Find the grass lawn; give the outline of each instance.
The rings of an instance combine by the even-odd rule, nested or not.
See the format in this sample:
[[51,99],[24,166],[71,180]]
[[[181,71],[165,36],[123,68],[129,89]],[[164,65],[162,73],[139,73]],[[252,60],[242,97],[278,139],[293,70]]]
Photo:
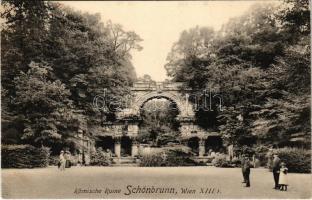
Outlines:
[[[289,174],[289,187],[287,192],[274,190],[273,175],[266,169],[251,169],[251,187],[246,189],[241,182],[242,180],[241,169],[237,168],[194,167],[151,168],[139,167],[74,167],[61,172],[55,167],[50,167],[41,169],[2,169],[2,197],[5,198],[185,198],[284,198],[311,198],[311,191],[312,185],[311,174]],[[138,185],[142,190],[144,186],[151,188],[167,188],[167,193],[151,193],[136,193]],[[183,193],[181,188],[185,189],[190,193]]]

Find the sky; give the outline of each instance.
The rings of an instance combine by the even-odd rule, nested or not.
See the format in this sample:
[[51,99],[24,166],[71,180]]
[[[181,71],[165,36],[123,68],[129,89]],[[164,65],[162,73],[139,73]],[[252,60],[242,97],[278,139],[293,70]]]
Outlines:
[[178,40],[181,32],[196,26],[209,26],[217,30],[231,18],[241,15],[248,10],[251,5],[257,3],[261,3],[261,1],[182,1],[178,2],[174,1],[126,1],[122,2],[106,1],[67,1],[62,3],[75,9],[91,13],[100,13],[103,22],[110,20],[114,23],[121,24],[124,30],[136,32],[143,40],[140,44],[144,50],[137,52],[132,50],[132,62],[136,70],[138,77],[147,74],[151,76],[154,81],[162,81],[168,78],[164,67],[167,55],[169,53],[174,42]]

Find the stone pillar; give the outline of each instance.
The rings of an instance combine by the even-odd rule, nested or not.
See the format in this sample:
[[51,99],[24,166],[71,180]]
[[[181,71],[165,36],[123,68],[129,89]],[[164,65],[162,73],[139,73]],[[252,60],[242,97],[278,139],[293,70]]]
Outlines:
[[229,159],[230,159],[231,161],[234,156],[233,145],[230,145],[227,147]]
[[134,140],[133,139],[131,153],[132,157],[134,157],[138,155],[138,149],[139,151],[138,146],[138,142]]
[[115,154],[117,157],[118,158],[122,157],[121,156],[121,146],[120,139],[119,138],[115,138],[114,148]]
[[191,137],[194,131],[197,131],[195,130],[194,130],[196,126],[194,126],[194,121],[195,121],[194,117],[188,116],[179,115],[178,117],[177,115],[177,120],[179,121],[181,126],[180,127],[180,132],[182,137],[186,138]]
[[79,140],[79,145],[80,143],[79,148],[79,153],[78,160],[80,163],[81,165],[83,162],[83,158],[84,148],[83,144],[84,146],[83,141],[83,130],[81,129],[79,129],[77,135],[77,136]]
[[78,162],[81,166],[82,164],[83,159],[82,156],[83,158],[82,153],[79,149],[78,158]]
[[199,157],[200,157],[204,156],[205,152],[205,140],[204,139],[200,139],[199,142]]
[[180,131],[182,137],[187,138],[191,135],[190,126],[189,124],[185,123],[181,123],[180,130]]
[[129,124],[127,128],[127,132],[129,136],[136,137],[138,134],[139,129],[138,124],[137,122],[133,122]]
[[141,156],[144,154],[144,145],[140,144],[138,144],[138,148],[139,146],[138,151],[138,155]]

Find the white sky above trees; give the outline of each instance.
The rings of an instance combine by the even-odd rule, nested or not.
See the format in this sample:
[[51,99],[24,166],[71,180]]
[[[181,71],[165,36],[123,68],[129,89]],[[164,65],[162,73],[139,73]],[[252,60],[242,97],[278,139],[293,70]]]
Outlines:
[[[103,21],[105,22],[109,20],[122,25],[125,31],[135,31],[144,41],[140,43],[144,50],[137,52],[132,50],[132,62],[135,68],[138,77],[148,73],[154,81],[162,81],[168,78],[164,67],[167,55],[170,51],[173,43],[177,41],[182,31],[197,26],[209,26],[217,30],[221,29],[222,24],[226,23],[230,18],[241,15],[248,10],[251,5],[255,3],[264,3],[260,1],[193,1],[189,2],[185,1],[180,2],[170,1],[141,1],[137,2],[129,1],[124,2],[102,1],[67,1],[62,3],[78,10],[91,13],[100,13]],[[271,3],[267,1],[265,3]]]

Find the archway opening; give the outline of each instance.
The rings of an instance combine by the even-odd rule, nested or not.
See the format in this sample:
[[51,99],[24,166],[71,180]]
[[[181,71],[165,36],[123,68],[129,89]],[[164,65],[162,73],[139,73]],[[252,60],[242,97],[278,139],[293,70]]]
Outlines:
[[180,124],[176,118],[179,113],[179,110],[176,103],[170,99],[163,97],[159,96],[146,100],[141,106],[140,113],[142,120],[139,126],[139,139],[141,143],[149,144],[152,146],[162,146],[166,145],[170,143],[179,143],[178,138],[179,134],[179,130]]
[[223,142],[221,137],[219,136],[209,136],[205,142],[205,146],[206,152],[221,152],[219,153],[223,152]]
[[198,157],[199,153],[199,138],[197,137],[193,137],[189,139],[187,143],[188,147],[190,147],[192,152],[196,154]]
[[98,136],[96,140],[96,145],[95,143],[96,148],[100,148],[105,151],[109,150],[114,153],[114,141],[112,137],[110,136]]
[[132,141],[129,137],[125,136],[121,137],[121,155],[122,157],[126,157],[131,156],[132,145]]

